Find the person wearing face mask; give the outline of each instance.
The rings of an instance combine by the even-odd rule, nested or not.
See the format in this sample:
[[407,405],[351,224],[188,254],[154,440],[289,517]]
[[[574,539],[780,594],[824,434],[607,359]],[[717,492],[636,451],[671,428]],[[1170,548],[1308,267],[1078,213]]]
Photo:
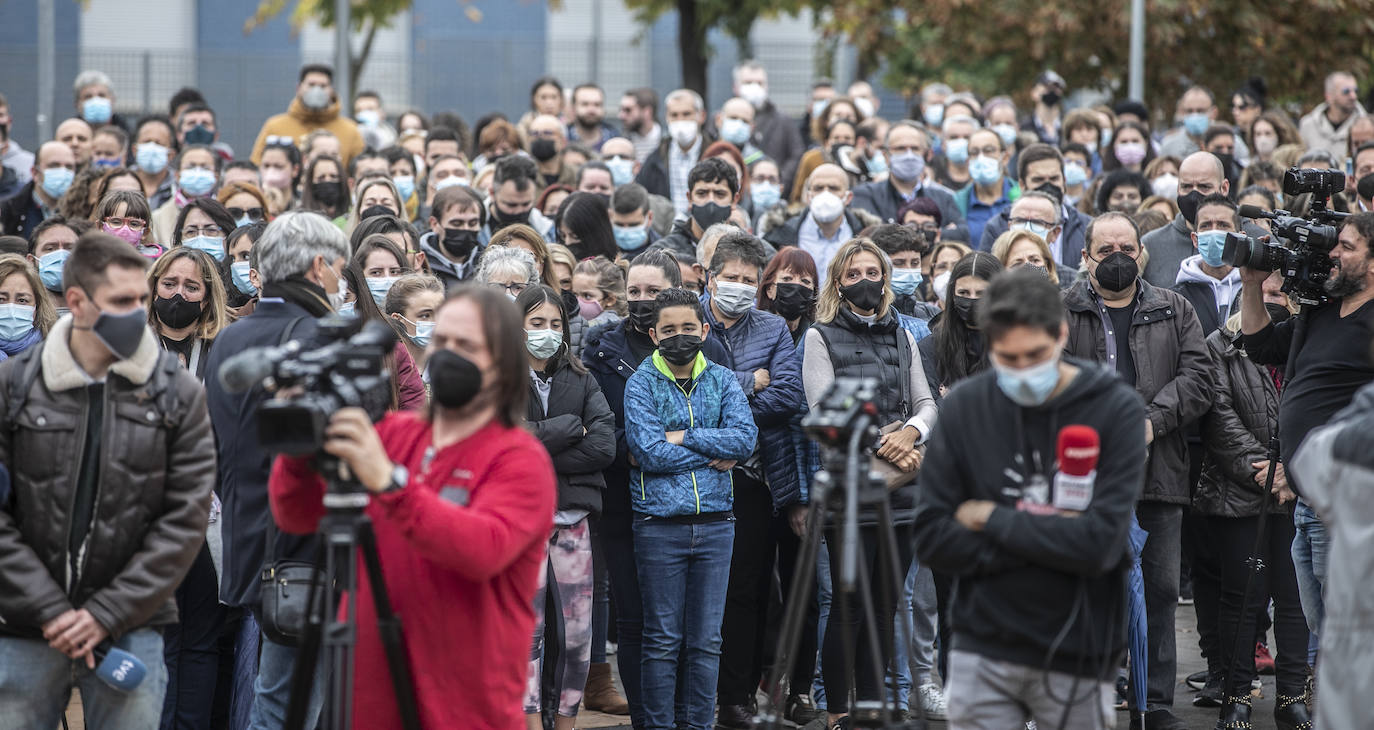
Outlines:
[[679,217],[688,216],[693,203],[689,200],[690,186],[687,179],[701,157],[702,151],[716,140],[701,128],[706,120],[704,103],[698,93],[687,89],[678,89],[668,94],[664,101],[669,130],[656,150],[644,160],[635,179],[652,194],[665,197],[672,202]]
[[340,104],[333,85],[334,71],[331,66],[323,64],[306,64],[301,68],[295,94],[286,112],[269,118],[263,125],[254,143],[251,159],[255,164],[261,164],[262,154],[269,137],[282,137],[290,139],[303,139],[314,130],[325,130],[337,138],[339,147],[337,153],[344,165],[348,165],[352,158],[364,150],[363,137],[354,121],[340,114]]
[[467,186],[452,186],[438,191],[434,198],[428,224],[429,230],[420,237],[418,244],[432,273],[447,287],[471,277],[476,268],[474,264],[480,254],[479,235],[486,221],[486,210],[480,197]]
[[968,139],[981,125],[973,117],[959,115],[945,117],[940,128],[942,165],[933,165],[936,181],[951,190],[959,190],[970,182],[968,167],[969,154]]
[[740,197],[740,182],[733,166],[720,158],[707,158],[693,166],[687,178],[687,192],[684,199],[690,204],[687,217],[674,222],[672,232],[661,239],[657,245],[661,248],[695,257],[697,245],[704,232],[713,225],[725,222],[729,219]]
[[[350,249],[343,232],[328,219],[314,212],[285,212],[270,223],[256,244],[261,297],[253,313],[221,330],[209,355],[204,380],[209,412],[218,440],[219,495],[223,502],[222,529],[224,539],[219,600],[228,606],[241,608],[260,625],[260,575],[265,565],[285,558],[311,563],[316,555],[316,539],[274,530],[270,539],[266,539],[271,518],[267,501],[269,455],[258,442],[255,412],[269,395],[261,389],[236,394],[226,391],[219,376],[228,357],[253,347],[275,347],[294,339],[307,351],[321,345],[316,318],[338,310],[349,294],[343,273]],[[296,648],[263,638],[250,726],[275,728],[284,722]],[[323,700],[322,686],[324,671],[317,672],[308,705],[307,724],[316,723]]]
[[962,257],[949,272],[950,283],[943,298],[938,301],[941,312],[932,322],[932,336],[921,340],[918,345],[931,393],[938,405],[955,384],[988,368],[987,343],[977,325],[977,304],[990,281],[1005,269],[1000,261],[990,254],[975,252]]
[[853,207],[866,210],[876,215],[885,222],[902,222],[895,218],[902,205],[918,197],[929,197],[939,206],[943,223],[943,235],[953,240],[969,241],[969,233],[964,214],[949,191],[937,185],[926,184],[926,164],[931,151],[930,136],[925,129],[914,123],[899,121],[891,125],[884,141],[884,151],[889,172],[887,180],[862,184],[854,189]]
[[996,132],[983,128],[969,137],[969,167],[971,182],[956,193],[955,200],[960,212],[966,220],[971,241],[978,242],[982,241],[983,230],[988,221],[1007,211],[1021,193],[1020,187],[1003,173],[1011,151]]
[[41,342],[57,321],[58,315],[51,300],[47,295],[39,275],[24,257],[14,254],[0,255],[0,362],[19,355],[31,347]]
[[617,247],[619,251],[618,258],[632,260],[655,244],[660,238],[653,226],[654,218],[648,193],[641,185],[631,182],[617,188],[610,198],[610,218]]
[[893,224],[881,224],[868,230],[869,236],[884,252],[892,262],[894,299],[893,304],[900,314],[928,322],[940,313],[939,306],[926,301],[927,283],[922,259],[930,247],[923,233],[905,225]]
[[177,143],[171,120],[156,114],[140,118],[133,139],[131,150],[134,171],[152,208],[156,209],[173,197],[175,176],[169,162],[176,152]]
[[[1205,87],[1195,85],[1186,90],[1181,96],[1176,107],[1175,118],[1180,126],[1164,137],[1159,146],[1159,155],[1184,158],[1198,150],[1205,149],[1204,138],[1207,131],[1217,121],[1218,113],[1214,94]],[[1236,137],[1234,154],[1237,160],[1249,161],[1249,150],[1244,140]]]
[[[900,472],[912,474],[919,469],[923,451],[918,449],[929,437],[937,416],[917,347],[917,338],[901,324],[892,303],[892,276],[889,258],[868,238],[855,238],[844,245],[830,262],[817,308],[817,323],[804,336],[803,383],[809,408],[815,409],[837,377],[869,377],[877,379],[877,422],[885,431],[874,454]],[[822,643],[822,674],[827,702],[826,728],[847,727],[851,683],[859,702],[879,700],[884,677],[873,675],[874,662],[886,667],[890,656],[872,657],[870,643],[862,640],[867,620],[853,603],[852,595],[837,591],[833,595]],[[893,596],[892,600],[875,605],[877,625],[892,627],[901,587],[889,585],[894,566],[878,558],[877,526],[860,527],[862,562],[868,568],[875,595]],[[897,532],[898,556],[896,573],[905,577],[910,566],[910,512],[914,497],[911,482],[889,491]],[[830,565],[839,565],[839,536],[832,531],[826,540]],[[846,669],[853,666],[854,677]]]
[[797,456],[787,424],[802,409],[804,398],[798,361],[789,329],[780,317],[754,308],[765,260],[762,243],[750,234],[737,230],[720,238],[711,257],[707,289],[701,300],[711,335],[724,341],[729,355],[726,363],[743,391],[759,430],[757,447],[733,469],[735,534],[723,628],[718,701],[721,707],[718,724],[727,727],[750,727],[753,720],[748,703],[761,679],[762,657],[757,655],[758,629],[768,604],[765,587],[777,548],[773,538],[778,528],[794,530],[804,522],[805,510],[796,466]]
[[[1017,181],[1022,196],[1005,211],[993,217],[984,227],[979,250],[991,250],[992,243],[1013,226],[1012,218],[1044,218],[1028,226],[1023,220],[1021,227],[1028,227],[1043,238],[1049,245],[1055,264],[1072,270],[1077,268],[1081,260],[1085,230],[1092,217],[1068,205],[1066,197],[1068,166],[1059,150],[1049,145],[1036,143],[1028,146],[1017,155]],[[1035,207],[1035,215],[1027,216],[1016,212],[1019,205],[1032,192],[1045,196]],[[1079,180],[1080,189],[1083,181]]]
[[1151,284],[1139,274],[1143,253],[1135,223],[1124,213],[1110,212],[1097,217],[1088,229],[1085,259],[1088,274],[1065,293],[1069,330],[1065,353],[1109,366],[1146,401],[1146,417],[1143,422],[1144,441],[1150,445],[1145,489],[1135,510],[1140,526],[1151,535],[1142,555],[1150,658],[1146,709],[1146,728],[1184,727],[1171,713],[1176,682],[1174,617],[1177,609],[1183,508],[1190,500],[1188,451],[1185,436],[1190,426],[1207,411],[1212,399],[1213,376],[1204,333],[1191,303],[1180,293]]
[[1039,75],[1031,91],[1031,97],[1035,102],[1034,111],[1021,123],[1020,128],[1025,131],[1034,132],[1042,143],[1056,146],[1059,142],[1061,125],[1063,116],[1063,101],[1066,89],[1066,83],[1060,75],[1052,70],[1046,70]]
[[[3,713],[16,726],[41,727],[66,709],[72,685],[79,687],[89,716],[118,727],[157,727],[163,708],[169,673],[164,663],[164,631],[178,620],[172,595],[202,550],[215,482],[215,443],[201,387],[170,353],[163,351],[147,325],[149,294],[145,259],[124,242],[102,233],[89,233],[78,241],[64,270],[64,294],[71,313],[60,320],[42,343],[0,365],[0,388],[11,433],[0,444],[0,461],[8,466],[10,486],[0,516],[0,542],[7,557],[0,580],[13,587],[0,598],[5,619],[0,651],[8,658],[0,675]],[[97,653],[107,640],[138,658],[148,669],[146,680],[128,692],[115,692],[96,678]]]
[[[607,707],[622,715],[628,709],[633,726],[645,728],[641,676],[642,633],[644,616],[635,555],[629,453],[627,444],[625,395],[627,379],[648,362],[656,347],[649,331],[654,325],[656,295],[682,285],[681,270],[674,258],[662,250],[644,252],[631,261],[627,275],[628,318],[591,330],[584,338],[582,360],[597,381],[615,417],[617,458],[604,472],[606,487],[598,535],[610,580],[610,591],[615,601],[618,643],[618,671],[625,694],[623,698],[616,692],[608,664],[592,665],[587,691],[587,707]],[[708,336],[702,344],[702,351],[711,362],[724,362],[728,356],[719,340]]]
[[[672,728],[676,722],[687,728],[710,728],[713,724],[732,551],[735,540],[733,469],[754,453],[759,432],[738,375],[726,366],[709,361],[700,350],[711,331],[698,298],[683,289],[669,289],[656,296],[650,335],[657,348],[629,378],[624,390],[625,436],[632,462],[630,475],[634,545],[644,612],[641,672],[644,728]],[[679,698],[677,677],[685,677]]]
[[[1184,159],[1179,168],[1178,205],[1180,212],[1169,225],[1151,232],[1143,238],[1142,243],[1150,255],[1150,260],[1144,271],[1144,278],[1156,287],[1171,287],[1176,282],[1183,260],[1194,253],[1192,234],[1196,227],[1197,212],[1202,200],[1212,194],[1228,195],[1231,189],[1222,165],[1215,155],[1207,152],[1195,152]],[[1247,235],[1258,237],[1269,233],[1252,224],[1245,224],[1242,229]]]
[[[572,291],[578,301],[579,307],[576,315],[583,320],[585,330],[616,321],[628,315],[625,293],[625,272],[619,265],[601,256],[581,260],[573,270]],[[570,331],[569,341],[575,357],[581,357],[581,341],[573,342]]]
[[30,238],[28,261],[38,273],[48,297],[59,317],[68,313],[66,306],[62,285],[65,262],[80,235],[90,229],[89,222],[69,220],[57,215],[44,221],[37,226]]
[[754,124],[756,109],[751,103],[742,98],[736,97],[725,101],[715,119],[715,124],[718,131],[720,140],[734,145],[740,153],[746,166],[763,157],[764,153],[754,144]]
[[[170,166],[176,171],[173,196],[159,207],[153,210],[151,222],[151,237],[154,242],[166,245],[173,240],[175,228],[182,211],[190,202],[201,199],[213,200],[222,168],[222,159],[207,146],[195,145],[183,149]],[[231,217],[226,233],[235,227]]]
[[767,242],[778,249],[788,246],[797,246],[811,255],[820,269],[826,268],[838,249],[866,227],[880,223],[880,219],[868,211],[853,207],[848,174],[837,165],[826,163],[816,168],[805,182],[804,200],[808,207],[782,224],[771,228],[764,237]]
[[[601,512],[605,485],[602,470],[616,458],[615,419],[596,381],[571,351],[566,338],[561,296],[547,286],[535,285],[523,291],[514,304],[522,314],[528,359],[529,393],[525,408],[525,423],[550,454],[559,485],[553,531],[548,539],[548,569],[541,572],[534,602],[536,619],[524,711],[528,721],[541,728],[543,666],[556,665],[553,693],[559,698],[553,720],[556,730],[572,730],[587,681],[592,633],[593,552],[591,524]],[[545,595],[556,590],[558,611],[547,612]]]
[[47,218],[57,214],[59,200],[67,191],[75,177],[76,161],[71,149],[65,144],[53,141],[45,143],[39,147],[31,173],[32,179],[13,196],[0,203],[0,233],[28,238],[35,227]]
[[746,101],[754,108],[753,127],[760,151],[767,157],[776,160],[781,170],[794,170],[806,148],[797,122],[779,109],[769,96],[768,74],[765,68],[758,61],[746,61],[733,68],[733,95]]
[[[992,368],[968,378],[947,396],[922,469],[921,492],[915,518],[915,549],[919,560],[959,581],[948,612],[957,617],[945,682],[951,727],[1023,728],[1029,720],[1041,727],[1102,728],[1104,699],[1124,648],[1127,605],[1121,593],[1130,565],[1127,548],[1132,508],[1146,474],[1146,453],[1137,425],[1146,416],[1139,397],[1109,370],[1071,356],[1065,342],[1071,337],[1058,289],[1038,272],[1022,269],[995,276],[980,300],[976,323],[986,339]],[[1056,461],[1058,435],[1069,426],[1095,431],[1097,463],[1087,495],[1061,487]]]
[[35,159],[35,155],[25,149],[11,137],[12,116],[8,102],[4,95],[0,93],[0,181],[5,181],[12,188],[0,194],[0,200],[6,199],[31,180]]
[[1215,194],[1205,197],[1197,209],[1195,229],[1192,233],[1196,254],[1185,259],[1181,264],[1174,290],[1184,295],[1192,304],[1201,324],[1205,336],[1210,336],[1229,318],[1233,303],[1241,290],[1240,271],[1225,263],[1222,256],[1227,233],[1239,233],[1241,221],[1236,204],[1224,195]]
[[[388,293],[382,310],[408,351],[416,367],[423,371],[425,351],[431,341],[435,324],[434,315],[444,298],[444,290],[438,279],[428,274],[416,273],[402,276],[397,280]],[[426,392],[430,392],[430,384],[425,382]]]
[[491,186],[491,195],[485,207],[486,217],[478,239],[483,247],[495,233],[506,226],[519,223],[531,226],[548,241],[555,240],[555,223],[534,206],[539,186],[539,174],[537,164],[528,157],[512,154],[501,158],[495,163]]
[[[461,287],[439,308],[427,360],[433,394],[433,407],[423,412],[391,413],[374,426],[362,409],[344,408],[333,415],[324,449],[344,461],[371,497],[366,511],[376,526],[378,552],[394,611],[407,617],[402,641],[413,676],[427,678],[416,684],[416,709],[424,727],[453,727],[464,724],[510,728],[522,725],[521,703],[528,673],[537,577],[547,566],[546,546],[553,529],[557,495],[555,469],[543,444],[523,426],[530,389],[527,336],[517,309],[503,294],[485,287]],[[370,585],[362,584],[357,597],[359,634],[351,697],[357,727],[394,727],[401,723],[377,632]],[[316,472],[313,459],[282,456],[276,459],[269,486],[272,513],[282,531],[298,534],[314,532],[324,514],[325,480]],[[481,681],[452,669],[455,657],[482,657]],[[454,630],[454,616],[465,616],[463,630]]]

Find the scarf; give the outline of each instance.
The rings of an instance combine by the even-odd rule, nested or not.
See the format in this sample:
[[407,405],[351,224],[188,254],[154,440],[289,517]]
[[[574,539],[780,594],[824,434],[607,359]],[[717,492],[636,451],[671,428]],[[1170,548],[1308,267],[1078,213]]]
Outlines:
[[323,287],[308,280],[302,275],[293,275],[283,280],[264,284],[262,294],[264,298],[279,298],[299,306],[307,311],[311,316],[320,317],[332,312],[327,295]]
[[9,340],[0,338],[0,362],[11,357],[20,354],[31,346],[41,341],[44,337],[37,327],[33,327],[26,335],[14,340]]

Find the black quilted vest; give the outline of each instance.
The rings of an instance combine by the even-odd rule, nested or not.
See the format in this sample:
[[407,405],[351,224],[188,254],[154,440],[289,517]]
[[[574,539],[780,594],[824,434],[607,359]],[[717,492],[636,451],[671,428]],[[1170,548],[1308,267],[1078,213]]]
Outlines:
[[[880,427],[899,420],[904,421],[910,417],[911,409],[908,395],[904,394],[903,379],[909,379],[909,372],[903,369],[901,348],[909,353],[910,349],[905,330],[900,326],[894,310],[890,309],[886,316],[871,325],[861,319],[843,305],[832,323],[814,325],[826,341],[835,377],[875,378],[878,382],[876,403],[879,409],[878,423]],[[906,359],[909,363],[912,358],[908,355]]]

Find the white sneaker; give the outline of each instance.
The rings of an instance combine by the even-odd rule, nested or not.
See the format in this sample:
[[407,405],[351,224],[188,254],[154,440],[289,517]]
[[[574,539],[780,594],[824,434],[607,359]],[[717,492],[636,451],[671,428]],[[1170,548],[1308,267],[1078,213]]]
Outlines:
[[926,718],[934,720],[945,720],[947,716],[947,704],[942,690],[934,684],[929,683],[921,685],[918,689],[920,699]]

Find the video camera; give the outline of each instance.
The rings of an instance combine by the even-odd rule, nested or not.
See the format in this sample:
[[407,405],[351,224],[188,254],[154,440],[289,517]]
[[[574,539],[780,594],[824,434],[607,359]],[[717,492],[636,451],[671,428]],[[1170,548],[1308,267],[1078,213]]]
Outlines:
[[294,340],[279,347],[249,349],[227,360],[221,371],[221,382],[230,392],[241,392],[261,384],[278,391],[299,386],[305,392],[291,399],[274,398],[262,404],[257,412],[259,440],[268,452],[299,456],[319,453],[325,441],[325,431],[334,413],[345,407],[360,407],[375,422],[385,414],[391,399],[391,379],[383,358],[395,347],[396,335],[384,322],[370,322],[364,327],[359,319],[331,314],[317,320],[319,338],[328,343],[313,350],[304,351],[299,341]]
[[1289,242],[1291,246],[1256,239],[1241,233],[1228,233],[1221,256],[1228,265],[1267,271],[1280,271],[1284,277],[1282,291],[1291,295],[1299,304],[1314,305],[1324,303],[1328,297],[1323,286],[1330,276],[1332,265],[1329,255],[1338,242],[1338,225],[1349,215],[1327,209],[1327,202],[1331,195],[1345,188],[1345,177],[1342,172],[1333,170],[1305,169],[1294,167],[1286,171],[1283,178],[1283,191],[1290,196],[1311,193],[1312,201],[1307,218],[1297,217],[1284,210],[1267,211],[1253,206],[1240,206],[1239,215],[1249,218],[1263,218],[1271,221],[1274,235]]
[[875,402],[877,382],[875,378],[842,378],[836,378],[821,400],[802,421],[802,426],[806,434],[824,446],[839,450],[846,449],[856,428],[865,430],[861,437],[867,441],[865,445],[876,444],[880,433],[876,424],[878,412]]

